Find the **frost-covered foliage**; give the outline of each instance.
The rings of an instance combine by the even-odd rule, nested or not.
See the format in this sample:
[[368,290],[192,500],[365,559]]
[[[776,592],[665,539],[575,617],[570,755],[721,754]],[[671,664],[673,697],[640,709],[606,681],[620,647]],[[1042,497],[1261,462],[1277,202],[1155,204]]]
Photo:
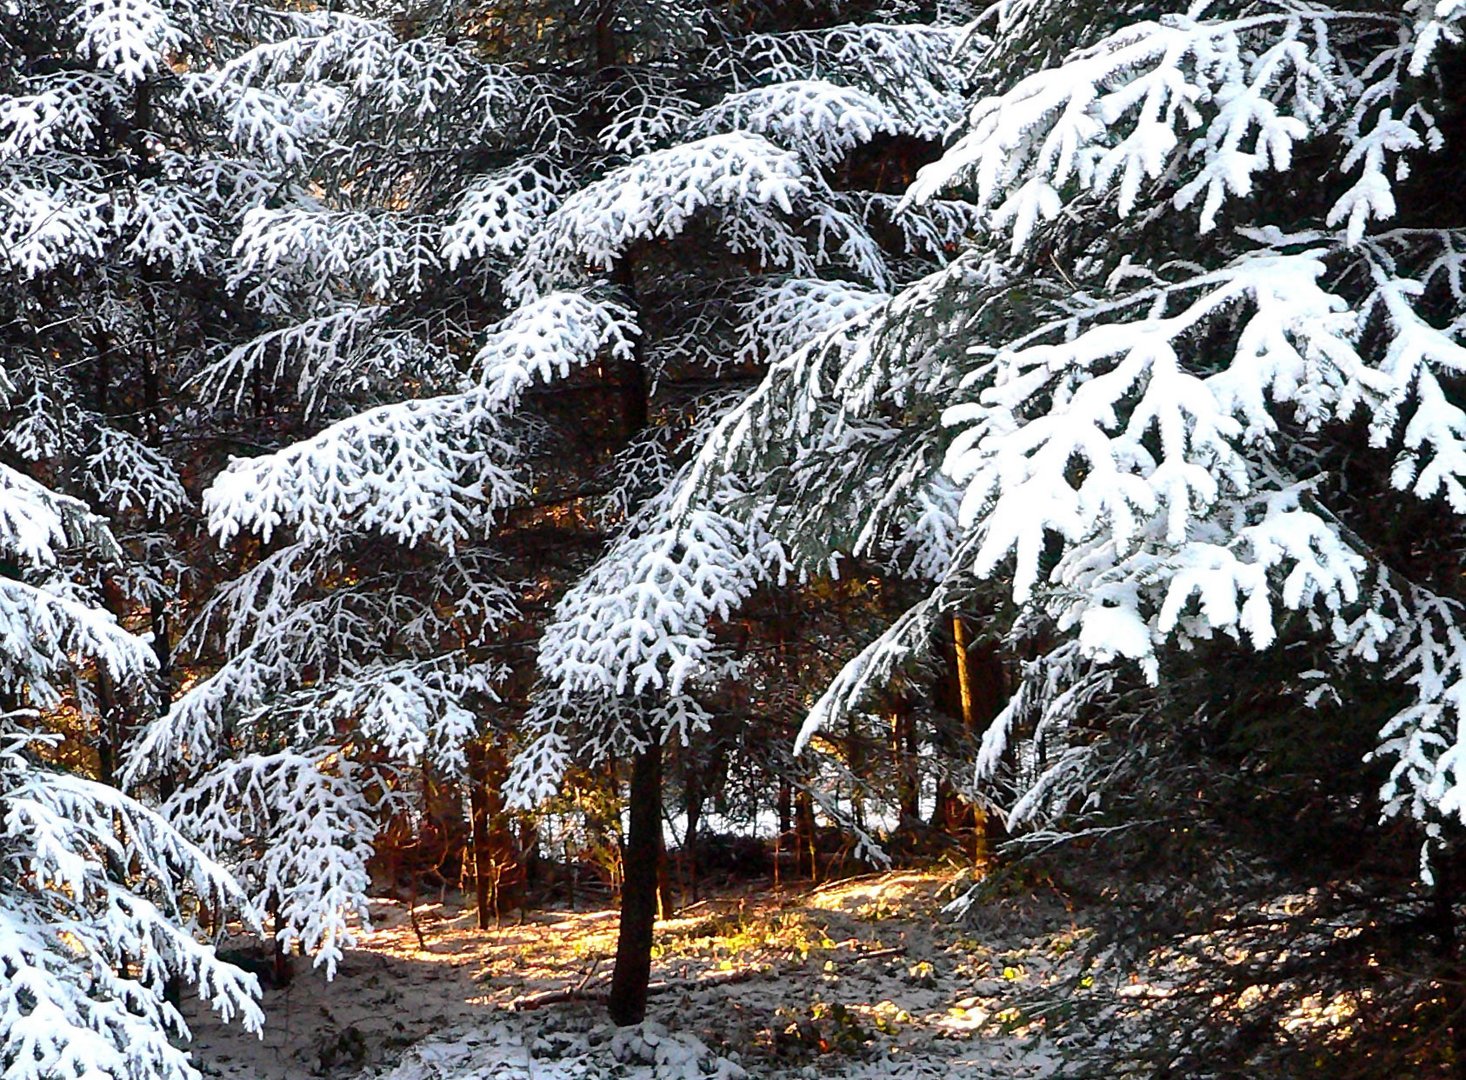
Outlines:
[[780,228],[769,207],[792,214],[793,200],[807,191],[799,160],[762,139],[737,131],[648,153],[577,192],[548,217],[524,251],[519,269],[505,285],[521,298],[535,295],[546,282],[573,280],[582,265],[607,271],[634,242],[677,236],[700,210],[711,207],[728,208],[746,218],[742,234],[749,237],[761,262],[779,264],[787,257],[778,243]]
[[182,1017],[164,995],[168,980],[183,977],[225,1018],[238,1014],[250,1028],[261,1024],[253,979],[222,963],[186,929],[185,910],[189,904],[244,906],[233,880],[222,867],[182,838],[166,820],[110,787],[64,769],[63,735],[49,729],[46,711],[66,701],[89,713],[96,705],[86,681],[88,670],[146,701],[156,677],[156,658],[145,641],[129,633],[89,595],[87,558],[108,565],[122,556],[104,522],[81,504],[0,463],[0,700],[11,707],[0,713],[0,969],[0,1059],[7,1077],[26,1080],[95,1075],[127,1080],[196,1077],[197,1073],[176,1040],[188,1037]]
[[[503,4],[489,23],[445,3],[395,21],[371,8],[249,12],[215,38],[193,25],[153,36],[157,48],[197,57],[139,108],[185,110],[210,147],[132,137],[148,161],[136,184],[136,260],[165,273],[206,278],[233,316],[200,334],[176,375],[209,424],[241,428],[251,452],[214,478],[201,504],[215,537],[240,551],[242,534],[258,540],[239,577],[202,606],[187,642],[212,670],[134,739],[127,775],[136,784],[177,768],[203,779],[232,761],[289,750],[307,756],[342,741],[347,755],[382,752],[451,767],[481,729],[452,705],[465,694],[469,713],[492,696],[495,675],[482,650],[512,619],[518,589],[559,591],[584,561],[576,554],[548,573],[534,561],[538,534],[582,513],[627,529],[606,572],[641,542],[677,561],[682,540],[638,507],[677,471],[693,438],[749,374],[803,338],[862,312],[898,284],[946,259],[976,219],[954,199],[897,217],[900,187],[955,119],[970,73],[958,50],[967,29],[892,21],[806,30],[829,21],[814,10],[735,13],[716,3],[627,0],[569,20],[553,2]],[[779,580],[785,560],[718,510],[696,536],[730,582],[707,586],[717,599],[687,625],[687,656],[710,655],[710,626],[759,581]],[[107,204],[56,190],[59,215],[26,248],[26,274],[106,250]],[[58,145],[81,146],[88,136],[76,90],[18,107],[5,144],[30,146],[48,124]],[[157,514],[188,512],[176,489],[159,480],[121,503]],[[618,409],[574,404],[596,384],[615,389]],[[878,161],[880,144],[903,139],[926,147]],[[672,727],[696,727],[694,705],[682,703]],[[213,795],[236,800],[245,789],[208,780]],[[107,452],[98,468],[151,458]],[[602,487],[606,513],[580,509]],[[39,446],[52,434],[36,428],[19,437]],[[349,708],[339,704],[355,680],[364,686]],[[596,692],[634,690],[613,677]],[[373,728],[367,716],[409,717]],[[223,820],[195,809],[196,824]]]
[[[788,24],[742,32],[725,26],[723,40],[704,54],[717,89],[683,83],[666,68],[615,84],[612,108],[626,110],[601,136],[633,156],[560,200],[525,246],[506,284],[511,295],[527,298],[558,288],[578,288],[607,272],[637,310],[638,339],[632,361],[651,377],[649,427],[632,435],[617,457],[608,504],[624,524],[597,562],[561,599],[539,641],[540,686],[529,716],[528,741],[509,779],[514,797],[527,805],[554,791],[568,761],[644,749],[649,734],[685,747],[707,736],[710,697],[737,669],[716,639],[721,626],[761,587],[777,588],[789,581],[790,559],[735,484],[687,516],[671,517],[666,495],[689,451],[737,396],[741,376],[884,301],[887,290],[945,259],[975,219],[951,201],[897,218],[894,186],[861,158],[885,139],[937,140],[957,115],[968,75],[956,48],[967,32],[961,27],[882,23],[806,31],[792,15]],[[702,389],[711,373],[730,391],[709,396]],[[646,101],[664,103],[656,124],[649,120]],[[893,169],[913,169],[910,149]]]
[[[832,534],[860,555],[894,545],[923,518],[944,534],[950,562],[930,561],[939,589],[918,613],[929,621],[974,579],[1000,582],[1007,599],[1090,661],[1134,663],[1147,680],[1159,679],[1161,653],[1223,636],[1258,650],[1307,632],[1333,640],[1338,657],[1377,661],[1380,679],[1400,679],[1419,700],[1387,724],[1380,752],[1399,759],[1385,805],[1430,820],[1458,816],[1453,720],[1453,586],[1383,556],[1348,494],[1327,472],[1357,430],[1392,488],[1460,514],[1461,411],[1446,388],[1463,368],[1458,236],[1451,230],[1389,228],[1411,165],[1424,169],[1443,138],[1435,119],[1447,105],[1410,77],[1437,70],[1455,22],[1417,24],[1409,4],[1398,14],[1215,6],[1100,33],[1039,72],[1023,73],[1014,42],[1038,17],[1022,5],[997,12],[1014,23],[988,55],[995,73],[969,115],[969,130],[907,193],[913,207],[950,188],[973,194],[983,238],[956,263],[899,294],[885,309],[824,334],[779,362],[760,388],[719,426],[685,487],[689,507],[710,479],[750,465],[785,486],[801,523],[857,522]],[[901,622],[862,657],[810,716],[810,730],[857,706],[870,678],[919,646],[925,631]],[[1293,161],[1324,146],[1338,155],[1337,186],[1292,177]],[[1206,238],[1174,256],[1176,214]],[[796,547],[826,551],[819,528],[800,529]],[[921,509],[952,503],[952,484],[961,498],[954,517]],[[1022,712],[1022,693],[990,738]],[[1259,212],[1286,227],[1256,225]]]
[[0,1061],[15,1080],[48,1080],[60,1076],[104,1076],[125,1080],[197,1077],[198,1073],[176,1040],[189,1034],[182,1017],[164,995],[168,979],[181,976],[198,987],[200,996],[227,1019],[237,1014],[253,1030],[262,1022],[255,979],[220,961],[186,929],[185,903],[224,905],[242,900],[225,869],[185,841],[165,820],[109,787],[41,765],[34,751],[47,749],[51,740],[17,729],[18,714],[0,716],[0,790],[4,791],[0,863],[0,961],[7,974],[0,991]]
[[[347,916],[364,913],[373,834],[395,811],[391,793],[396,769],[427,764],[451,776],[465,769],[465,744],[479,733],[474,704],[492,701],[503,669],[472,654],[514,615],[514,594],[498,579],[499,561],[481,546],[499,514],[521,490],[486,394],[475,391],[383,407],[336,424],[311,440],[264,457],[238,462],[218,478],[205,499],[212,530],[226,539],[245,529],[269,540],[277,530],[292,538],[214,596],[200,613],[194,642],[218,642],[227,659],[134,738],[129,765],[133,779],[183,767],[191,775],[168,808],[176,821],[235,870],[283,944],[300,943],[330,972],[353,937]],[[379,559],[380,537],[404,546],[390,561]]]
[[215,857],[228,862],[237,878],[250,889],[253,909],[274,917],[276,941],[286,948],[299,943],[330,976],[342,957],[342,949],[356,939],[349,918],[355,916],[361,927],[371,927],[364,898],[369,885],[366,863],[371,854],[375,809],[357,775],[362,768],[345,755],[341,746],[327,744],[304,754],[284,752],[231,759],[196,779],[162,808],[181,830],[205,838]]
[[[807,716],[804,740],[857,723],[926,654],[952,612],[981,613],[983,635],[1006,644],[1018,690],[985,733],[978,778],[1043,845],[1074,831],[1140,830],[1167,783],[1194,799],[1208,775],[1193,754],[1196,741],[1264,788],[1276,782],[1300,801],[1315,797],[1285,779],[1308,746],[1355,764],[1325,798],[1383,846],[1414,836],[1422,882],[1455,874],[1463,811],[1462,591],[1451,553],[1461,546],[1463,401],[1462,207],[1449,178],[1459,141],[1461,9],[1408,2],[1384,7],[1208,3],[1167,14],[1124,5],[1095,14],[1039,1],[996,5],[968,48],[979,85],[960,138],[910,186],[903,205],[915,211],[939,198],[970,199],[964,251],[953,263],[778,357],[760,385],[719,424],[685,477],[670,517],[693,513],[732,476],[799,565],[815,565],[838,553],[903,567],[929,579],[926,595],[848,664]],[[1268,658],[1259,684],[1230,694],[1206,692],[1205,666],[1232,652]],[[1163,747],[1193,770],[1160,773]],[[1187,723],[1211,733],[1179,738]]]
[[193,916],[201,908],[250,910],[226,868],[180,836],[162,817],[114,789],[120,750],[130,725],[154,715],[168,692],[170,622],[183,584],[182,523],[195,507],[180,460],[193,460],[210,424],[177,425],[176,379],[234,332],[238,308],[223,292],[237,220],[284,180],[255,161],[225,157],[219,130],[187,100],[177,72],[208,69],[240,44],[270,34],[275,18],[256,6],[85,0],[9,4],[0,20],[0,272],[7,284],[0,296],[0,830],[0,1067],[7,1077],[184,1078],[198,1075],[184,1048],[189,1032],[167,993],[180,978],[221,1012],[259,1026],[254,979],[218,962],[194,937]]
[[[591,570],[564,595],[540,640],[538,662],[548,686],[529,718],[528,744],[516,760],[506,789],[517,804],[531,807],[551,796],[573,755],[597,762],[620,751],[643,749],[649,734],[683,746],[708,731],[710,715],[695,695],[736,671],[736,665],[714,639],[718,620],[727,620],[760,585],[785,583],[790,567],[785,551],[756,520],[737,520],[716,509],[696,510],[677,521],[667,518],[665,495],[647,502]],[[730,487],[719,501],[725,505],[740,494]]]

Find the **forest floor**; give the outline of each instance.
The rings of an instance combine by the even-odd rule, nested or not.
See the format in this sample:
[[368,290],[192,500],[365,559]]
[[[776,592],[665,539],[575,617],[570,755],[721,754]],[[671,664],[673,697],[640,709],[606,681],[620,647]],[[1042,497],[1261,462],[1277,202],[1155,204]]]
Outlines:
[[984,904],[979,924],[954,920],[940,910],[962,883],[952,871],[901,870],[807,886],[723,892],[658,923],[647,1024],[618,1031],[606,1022],[602,995],[613,962],[617,922],[614,910],[532,912],[495,930],[478,931],[468,901],[416,905],[423,948],[402,902],[373,901],[373,929],[347,954],[332,982],[313,970],[299,970],[288,987],[265,990],[266,1029],[262,1040],[220,1023],[196,1002],[185,1002],[197,1062],[206,1075],[241,1080],[294,1080],[322,1076],[367,1080],[560,1080],[617,1077],[669,1080],[709,1077],[1045,1077],[1053,1067],[1040,1029],[1025,1025],[1011,1005],[1022,991],[1060,974],[1082,930],[1058,900],[1028,897]]

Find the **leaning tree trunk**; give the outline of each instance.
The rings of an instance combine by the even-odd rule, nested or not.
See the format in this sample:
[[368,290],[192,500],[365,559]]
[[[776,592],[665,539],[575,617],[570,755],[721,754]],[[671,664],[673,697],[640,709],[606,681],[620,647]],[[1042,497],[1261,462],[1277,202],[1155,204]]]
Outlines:
[[625,849],[621,915],[615,965],[610,986],[608,1006],[611,1019],[619,1027],[639,1023],[645,1016],[658,888],[658,868],[662,847],[662,749],[656,733],[651,733],[646,748],[635,754],[629,794],[629,825]]

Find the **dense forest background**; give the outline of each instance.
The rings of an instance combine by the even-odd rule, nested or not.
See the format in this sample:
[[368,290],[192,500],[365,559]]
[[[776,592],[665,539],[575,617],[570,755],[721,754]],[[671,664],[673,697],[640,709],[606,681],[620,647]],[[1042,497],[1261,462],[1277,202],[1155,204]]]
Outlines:
[[[959,927],[1013,896],[1054,893],[1090,924],[1073,968],[1006,1012],[1064,1040],[1053,1068],[1079,1076],[1466,1076],[1462,906],[1466,662],[1461,553],[1466,491],[1462,4],[924,2],[920,0],[537,0],[241,4],[186,0],[0,0],[0,984],[0,1058],[6,1079],[193,1077],[180,993],[258,1028],[260,990],[308,964],[330,976],[365,931],[371,896],[469,894],[480,930],[530,908],[595,899],[621,912],[607,1014],[621,1028],[644,1022],[657,921],[742,877],[811,882],[900,864],[980,868],[937,917]],[[267,942],[259,958],[212,947],[230,929]]]

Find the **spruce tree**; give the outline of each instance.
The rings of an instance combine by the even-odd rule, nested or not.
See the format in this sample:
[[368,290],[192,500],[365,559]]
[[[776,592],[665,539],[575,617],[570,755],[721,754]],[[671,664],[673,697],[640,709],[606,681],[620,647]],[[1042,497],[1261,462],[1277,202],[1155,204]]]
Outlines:
[[226,290],[232,241],[243,214],[271,196],[282,176],[246,145],[256,115],[280,103],[257,100],[221,111],[198,95],[202,80],[243,46],[281,31],[293,18],[250,6],[27,1],[6,5],[0,43],[0,388],[0,814],[4,820],[0,882],[0,1058],[7,1076],[189,1077],[198,1075],[180,1044],[188,1034],[175,1002],[179,981],[189,981],[220,1011],[258,1027],[257,984],[195,941],[192,921],[198,910],[254,912],[228,872],[152,810],[117,791],[123,745],[133,728],[154,718],[170,697],[173,622],[189,581],[191,462],[204,452],[213,429],[179,405],[178,384],[211,349],[229,338],[242,311]]
[[[678,450],[761,367],[771,347],[868,307],[896,282],[944,257],[971,222],[960,204],[944,202],[898,220],[892,183],[869,191],[846,183],[860,148],[883,139],[935,140],[960,110],[962,74],[951,62],[959,28],[875,23],[791,29],[789,12],[749,10],[753,33],[714,4],[597,3],[574,18],[511,4],[484,18],[444,5],[403,21],[324,12],[296,22],[294,35],[238,54],[202,90],[222,107],[264,96],[293,110],[253,137],[291,170],[292,182],[243,217],[229,286],[268,327],[203,368],[193,384],[209,407],[273,412],[279,435],[318,432],[272,453],[232,463],[205,497],[211,528],[223,541],[249,531],[264,545],[255,564],[209,604],[196,633],[224,662],[135,742],[132,775],[185,766],[192,774],[170,803],[182,823],[219,848],[242,819],[252,837],[240,869],[286,939],[300,939],[330,963],[346,932],[342,906],[362,908],[372,829],[347,828],[366,815],[379,822],[401,801],[403,765],[462,777],[470,742],[503,740],[480,722],[505,673],[493,654],[525,658],[522,647],[493,648],[497,634],[522,641],[540,591],[561,588],[576,562],[523,589],[515,574],[540,576],[554,527],[593,549],[609,527],[623,551],[678,542],[645,534],[645,500],[676,470]],[[578,688],[572,666],[541,662],[550,677],[530,725],[533,743],[511,786],[525,802],[558,784],[560,719],[572,716],[582,758],[660,755],[661,741],[695,733],[704,711],[676,695],[659,702],[605,674]],[[305,867],[298,838],[315,814],[353,842]],[[277,813],[270,792],[307,773],[330,788],[312,808]],[[585,406],[610,388],[613,408]],[[742,555],[733,589],[754,570]]]
[[[1176,857],[1186,849],[1164,810],[1205,789],[1235,808],[1250,784],[1281,784],[1319,826],[1339,829],[1332,857],[1287,868],[1286,846],[1200,809],[1189,814],[1256,860],[1230,881],[1218,868],[1202,911],[1229,911],[1243,952],[1286,924],[1297,966],[1208,966],[1184,1005],[1104,1006],[1145,1037],[1087,1042],[1080,1056],[1133,1053],[1136,1065],[1192,1075],[1299,1069],[1323,1052],[1288,1019],[1314,984],[1368,1012],[1367,949],[1327,946],[1342,911],[1363,942],[1389,942],[1433,974],[1396,980],[1401,1010],[1370,1011],[1357,1042],[1378,1049],[1381,1072],[1463,1061],[1458,966],[1460,587],[1450,567],[1463,507],[1461,212],[1446,164],[1460,139],[1459,6],[1407,3],[1381,8],[1212,3],[1162,15],[1141,6],[1093,11],[1040,3],[998,4],[969,63],[983,74],[962,135],[908,190],[906,207],[961,193],[977,213],[975,235],[956,262],[785,357],[710,436],[668,507],[668,521],[692,521],[734,483],[799,563],[843,553],[889,559],[940,505],[946,544],[924,597],[846,666],[808,716],[802,741],[869,711],[875,693],[919,659],[952,612],[975,614],[1022,664],[1018,689],[984,734],[976,772],[1006,804],[1007,824],[1048,843],[1071,836],[1134,856],[1153,835]],[[1219,1039],[1218,989],[1263,1038]],[[1235,652],[1265,684],[1250,695],[1218,692]],[[1318,887],[1331,882],[1298,920],[1274,919],[1290,889]],[[1439,1018],[1426,1049],[1399,1044],[1409,1016]],[[1350,861],[1344,827],[1382,857],[1377,866]],[[1214,965],[1220,936],[1195,935],[1184,948]]]

